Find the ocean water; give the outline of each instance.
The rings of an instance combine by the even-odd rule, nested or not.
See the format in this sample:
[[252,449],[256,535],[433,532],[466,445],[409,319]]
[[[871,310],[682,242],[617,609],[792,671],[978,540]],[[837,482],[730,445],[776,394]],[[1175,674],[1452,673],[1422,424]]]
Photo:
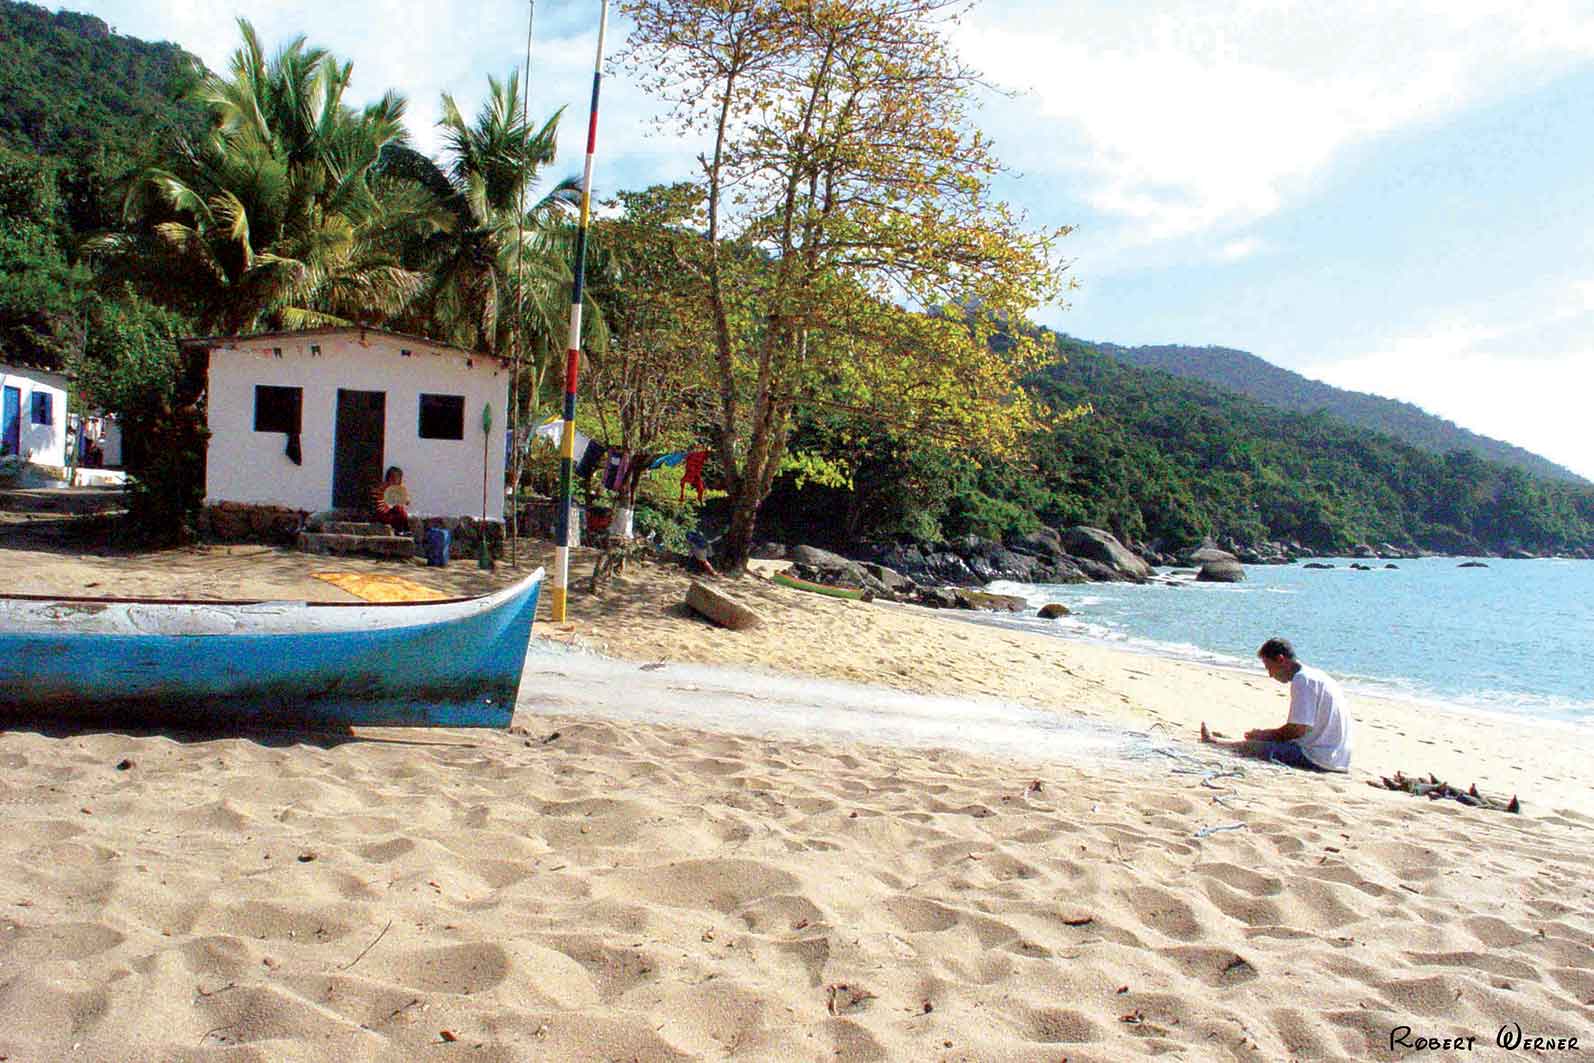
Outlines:
[[1594,560],[1486,560],[1487,568],[1460,568],[1456,558],[1428,558],[1393,562],[1365,561],[1374,571],[1351,571],[1349,559],[1329,559],[1332,570],[1308,570],[1301,566],[1248,566],[1245,583],[1211,584],[1180,577],[1178,586],[1117,584],[1037,585],[997,582],[989,590],[1023,596],[1035,607],[1052,601],[1066,604],[1073,614],[1057,620],[988,614],[987,622],[1230,667],[1260,670],[1254,651],[1268,636],[1289,637],[1301,658],[1328,671],[1352,687],[1401,696],[1555,719],[1594,722]]

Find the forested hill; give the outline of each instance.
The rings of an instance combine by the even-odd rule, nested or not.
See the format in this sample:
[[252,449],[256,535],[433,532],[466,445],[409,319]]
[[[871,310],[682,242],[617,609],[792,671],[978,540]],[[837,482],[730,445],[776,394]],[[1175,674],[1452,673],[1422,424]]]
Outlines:
[[80,162],[102,154],[137,157],[175,128],[203,129],[198,109],[174,100],[190,57],[173,43],[152,43],[113,33],[107,24],[95,16],[65,11],[55,13],[37,5],[0,0],[0,146]]
[[1377,431],[1438,455],[1464,449],[1485,459],[1550,478],[1583,484],[1589,482],[1566,468],[1524,449],[1468,430],[1406,402],[1337,388],[1272,364],[1247,352],[1215,346],[1197,347],[1173,345],[1126,347],[1100,342],[1094,348],[1133,366],[1155,369],[1220,386],[1280,408],[1302,413],[1326,412],[1361,427]]

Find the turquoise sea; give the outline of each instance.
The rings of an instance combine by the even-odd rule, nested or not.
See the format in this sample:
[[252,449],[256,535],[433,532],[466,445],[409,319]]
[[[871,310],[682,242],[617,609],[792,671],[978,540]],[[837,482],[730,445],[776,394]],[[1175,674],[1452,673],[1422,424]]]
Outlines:
[[1178,577],[1178,585],[1083,584],[1066,586],[995,583],[990,590],[1025,596],[1035,607],[1051,601],[1066,604],[1073,615],[1052,621],[1031,617],[998,620],[1004,625],[1226,666],[1255,670],[1254,650],[1268,637],[1278,634],[1293,640],[1299,656],[1357,687],[1409,698],[1431,699],[1489,710],[1594,722],[1594,560],[1484,560],[1488,568],[1460,568],[1457,557],[1391,561],[1365,561],[1374,571],[1351,571],[1349,559],[1327,558],[1332,570],[1307,570],[1302,565],[1248,566],[1245,583],[1209,584]]

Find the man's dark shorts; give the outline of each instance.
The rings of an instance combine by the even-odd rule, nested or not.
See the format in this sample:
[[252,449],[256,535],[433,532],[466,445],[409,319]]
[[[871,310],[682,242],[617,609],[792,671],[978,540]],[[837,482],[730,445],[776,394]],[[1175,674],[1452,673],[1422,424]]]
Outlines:
[[1264,741],[1256,743],[1258,755],[1273,762],[1304,770],[1318,772],[1329,772],[1310,760],[1299,745],[1292,741]]

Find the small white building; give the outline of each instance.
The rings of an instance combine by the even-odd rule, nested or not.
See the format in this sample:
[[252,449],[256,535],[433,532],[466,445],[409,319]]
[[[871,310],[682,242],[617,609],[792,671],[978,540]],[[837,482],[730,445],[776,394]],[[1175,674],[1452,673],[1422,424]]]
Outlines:
[[0,362],[0,456],[22,455],[34,464],[60,469],[66,466],[68,376],[59,372]]
[[[509,370],[499,359],[415,337],[368,328],[342,327],[235,337],[211,337],[182,341],[188,356],[208,357],[206,504],[226,502],[279,506],[308,511],[370,508],[386,467],[402,467],[413,516],[482,516],[484,499],[487,520],[502,520],[506,461],[504,436]],[[483,431],[483,410],[491,407],[492,430]]]

